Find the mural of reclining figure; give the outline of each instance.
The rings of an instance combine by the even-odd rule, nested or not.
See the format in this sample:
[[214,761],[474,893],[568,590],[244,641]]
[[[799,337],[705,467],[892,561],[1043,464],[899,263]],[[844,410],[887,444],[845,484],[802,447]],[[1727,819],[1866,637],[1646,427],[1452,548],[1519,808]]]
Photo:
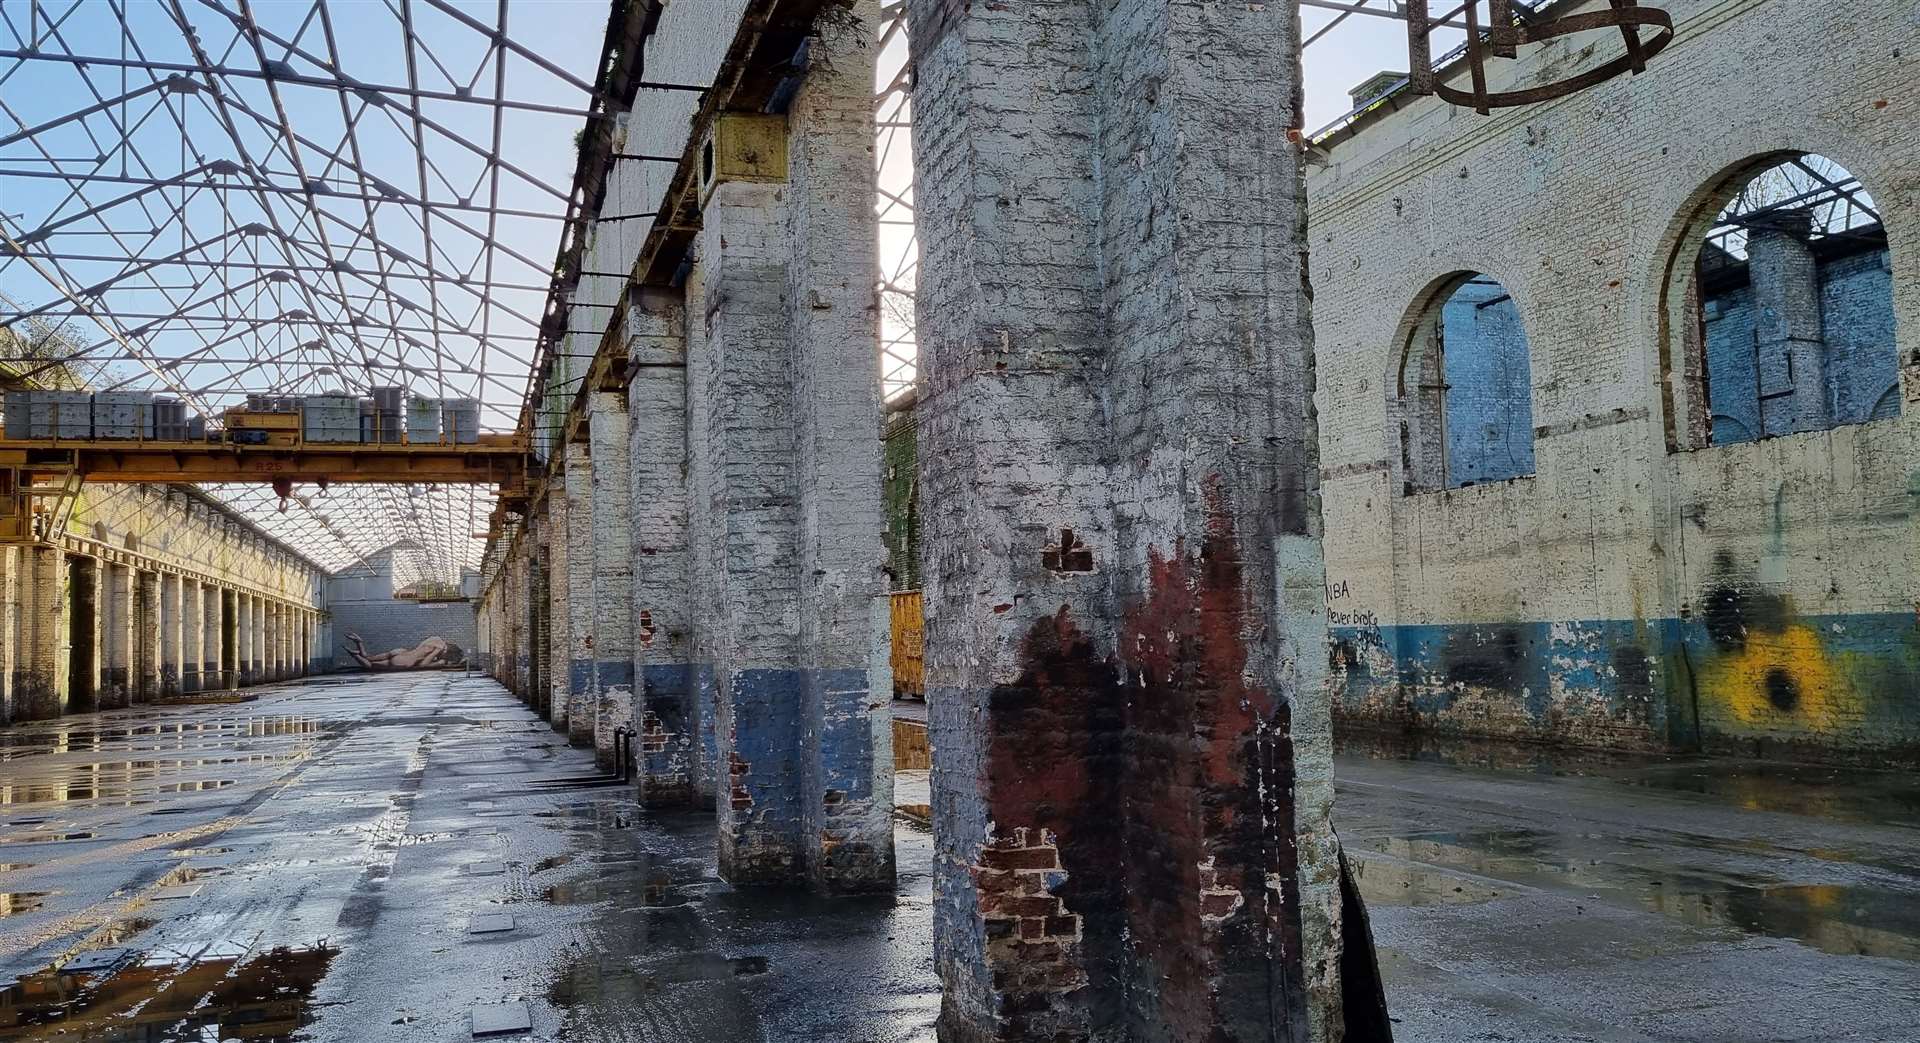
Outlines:
[[377,671],[433,669],[464,665],[464,652],[459,646],[437,636],[428,637],[412,648],[370,654],[366,652],[363,639],[357,633],[347,633],[347,650],[365,669]]

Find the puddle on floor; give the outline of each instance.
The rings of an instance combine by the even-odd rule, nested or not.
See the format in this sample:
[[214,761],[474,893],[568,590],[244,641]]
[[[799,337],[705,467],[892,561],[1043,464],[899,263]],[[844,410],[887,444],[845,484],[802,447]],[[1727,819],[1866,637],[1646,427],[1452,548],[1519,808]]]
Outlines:
[[1758,811],[1785,813],[1879,826],[1920,824],[1920,790],[1907,774],[1797,764],[1716,760],[1710,763],[1672,764],[1644,771],[1620,774],[1613,780],[1625,785],[1708,797],[1713,802]]
[[1920,962],[1920,895],[1856,886],[1783,884],[1764,886],[1736,885],[1715,890],[1655,889],[1641,898],[1642,907],[1696,926],[1734,928],[1753,935],[1788,938],[1830,954],[1876,956]]
[[88,940],[89,947],[116,946],[128,941],[158,923],[156,919],[140,917],[117,921],[102,929]]
[[250,957],[225,955],[179,962],[133,958],[100,975],[46,971],[26,977],[0,992],[0,1042],[37,1043],[56,1040],[77,1043],[153,1043],[157,1041],[249,1040],[258,1043],[287,1043],[299,1037],[299,1030],[313,1021],[312,994],[339,950],[325,947],[273,949]]
[[1378,858],[1369,859],[1356,853],[1350,860],[1355,880],[1366,904],[1381,906],[1418,907],[1485,903],[1501,897],[1500,890],[1462,876],[1414,864]]
[[1367,858],[1364,851],[1353,852],[1363,898],[1384,905],[1455,904],[1491,900],[1502,882],[1659,913],[1695,927],[1734,929],[1750,935],[1791,939],[1828,953],[1868,955],[1920,961],[1920,890],[1850,884],[1811,884],[1728,867],[1709,870],[1666,864],[1647,854],[1645,845],[1623,844],[1630,850],[1608,851],[1606,857],[1586,857],[1580,845],[1589,841],[1619,842],[1619,838],[1571,834],[1558,837],[1532,829],[1482,832],[1421,834],[1387,839],[1378,846],[1390,859]]
[[13,836],[0,836],[0,844],[13,844],[46,843],[91,839],[96,835],[90,831],[68,833],[32,833]]

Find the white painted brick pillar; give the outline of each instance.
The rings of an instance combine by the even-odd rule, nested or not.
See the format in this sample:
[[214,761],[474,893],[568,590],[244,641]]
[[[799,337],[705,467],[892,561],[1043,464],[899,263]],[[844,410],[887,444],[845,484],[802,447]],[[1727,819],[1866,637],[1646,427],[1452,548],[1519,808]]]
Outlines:
[[567,597],[566,624],[568,657],[566,683],[568,695],[568,737],[571,745],[587,747],[593,746],[598,703],[594,665],[597,612],[593,571],[597,562],[594,542],[592,478],[589,444],[582,440],[565,445],[567,538],[563,550]]
[[64,647],[67,622],[65,555],[58,547],[31,545],[20,547],[19,577],[21,583],[18,643],[14,671],[14,721],[49,719],[61,715],[66,684]]
[[12,723],[14,715],[15,685],[15,663],[20,645],[18,628],[20,613],[20,581],[19,548],[12,546],[0,546],[0,727]]
[[251,661],[255,684],[263,683],[268,680],[270,651],[267,632],[267,600],[261,596],[253,595],[249,598],[252,615],[251,644]]
[[103,635],[102,618],[105,605],[104,563],[89,555],[72,555],[66,561],[66,601],[72,624],[70,632],[61,636],[66,667],[64,708],[66,712],[87,712],[97,708],[100,693]]
[[291,606],[283,602],[276,602],[274,606],[273,621],[275,629],[273,644],[275,662],[274,669],[276,678],[284,680],[292,676],[290,647],[291,629],[289,622]]
[[712,735],[712,660],[695,658],[689,582],[688,399],[687,346],[680,295],[644,287],[629,295],[628,345],[631,373],[628,388],[630,501],[632,506],[633,610],[637,679],[635,712],[639,799],[650,806],[676,806],[712,798],[714,773],[702,735]]
[[720,871],[732,882],[795,882],[805,875],[800,737],[803,689],[797,596],[799,589],[791,362],[786,267],[790,251],[783,184],[725,183],[716,187],[703,210],[703,228],[696,241],[697,273],[688,283],[687,312],[702,334],[688,337],[692,530],[696,558],[692,596],[698,652],[714,664],[718,709],[715,719]]
[[590,443],[593,607],[594,744],[598,766],[610,770],[615,764],[615,731],[631,727],[634,675],[632,520],[630,511],[629,420],[625,396],[617,392],[598,391],[591,394],[587,419]]
[[545,575],[547,591],[545,620],[547,635],[545,683],[546,697],[545,711],[554,730],[563,733],[568,731],[570,661],[567,550],[568,516],[567,475],[563,464],[554,470],[547,489]]
[[305,671],[310,674],[322,673],[330,669],[330,664],[321,662],[324,650],[321,638],[322,630],[322,622],[320,614],[317,610],[307,610],[303,631],[303,650],[302,659]]
[[269,599],[263,601],[261,607],[263,646],[261,673],[263,681],[277,681],[282,677],[280,618],[281,605]]
[[99,566],[100,586],[99,600],[101,627],[98,708],[105,710],[131,706],[134,659],[134,571],[125,565],[102,561]]
[[802,691],[802,825],[808,874],[817,889],[830,892],[892,891],[894,884],[890,658],[881,495],[877,227],[875,211],[873,106],[878,0],[828,6],[816,21],[807,74],[788,111],[789,157],[787,204],[791,253],[787,267],[794,428]]
[[203,619],[205,626],[205,641],[203,647],[202,690],[217,690],[234,688],[237,684],[234,672],[228,668],[229,651],[227,639],[228,623],[234,607],[232,597],[218,585],[209,584],[204,587],[205,605]]
[[135,578],[134,657],[132,698],[135,703],[152,703],[161,694],[161,641],[162,637],[161,574],[156,571],[137,571]]
[[235,687],[251,686],[257,682],[255,667],[256,647],[254,639],[255,607],[253,598],[248,593],[236,591],[234,597],[236,618],[234,655],[235,665]]
[[205,627],[203,619],[205,604],[203,593],[197,580],[170,575],[165,578],[171,582],[170,594],[163,594],[163,608],[175,607],[174,622],[163,628],[163,638],[170,634],[177,638],[177,657],[175,661],[175,687],[166,690],[170,693],[198,691],[201,686],[202,654],[205,642]]
[[[1294,5],[1029,0],[1003,4],[913,3],[915,186],[922,256],[917,322],[926,392],[919,408],[935,837],[935,958],[943,980],[942,1040],[1208,1039],[1214,1041],[1382,1040],[1386,1024],[1370,953],[1342,965],[1339,850],[1328,821],[1331,775],[1311,342],[1304,288],[1305,224],[1297,158],[1298,24]],[[1343,965],[1365,970],[1343,987]]]
[[14,718],[15,684],[15,664],[21,643],[18,629],[20,616],[20,549],[14,546],[0,546],[0,727],[12,723]]

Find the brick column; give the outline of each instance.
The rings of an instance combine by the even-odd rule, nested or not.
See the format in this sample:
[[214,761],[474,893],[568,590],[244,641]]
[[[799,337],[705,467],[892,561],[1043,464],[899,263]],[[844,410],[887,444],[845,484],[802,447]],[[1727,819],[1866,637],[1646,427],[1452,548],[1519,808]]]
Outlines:
[[0,726],[12,724],[15,712],[15,665],[21,644],[19,631],[21,578],[20,573],[20,548],[9,545],[0,545]]
[[255,684],[263,683],[268,680],[268,663],[270,656],[266,628],[267,604],[264,598],[257,596],[248,596],[252,627],[249,637],[250,666]]
[[64,710],[69,713],[91,712],[99,707],[103,636],[102,615],[105,607],[103,565],[98,559],[85,555],[73,555],[66,559],[67,607],[71,615],[71,632],[66,636],[66,668]]
[[546,620],[549,609],[544,572],[541,565],[545,525],[536,523],[536,518],[530,517],[521,556],[521,577],[526,616],[526,622],[519,652],[522,658],[517,672],[523,700],[537,712],[543,712],[542,693],[547,690],[539,667],[546,661],[544,651],[547,642]]
[[237,604],[232,593],[210,584],[206,589],[207,601],[206,619],[207,633],[204,653],[203,686],[205,690],[223,690],[238,687],[236,670],[233,666],[237,647],[233,642],[237,640]]
[[100,679],[97,704],[100,709],[116,709],[131,706],[134,647],[134,572],[127,566],[102,561],[97,568],[100,579],[99,604],[100,630],[99,661]]
[[567,733],[571,675],[570,660],[567,546],[568,520],[567,476],[564,461],[564,449],[556,449],[562,456],[562,466],[554,470],[548,486],[546,511],[547,521],[545,553],[546,609],[546,669],[544,673],[545,714],[556,732]]
[[99,625],[94,654],[94,668],[100,672],[100,678],[94,687],[94,705],[106,712],[132,704],[126,685],[132,670],[132,573],[125,567],[104,561],[94,561],[94,612]]
[[231,687],[249,687],[253,681],[251,669],[251,632],[252,616],[250,600],[244,592],[234,591],[227,595],[231,610],[231,646],[229,650],[232,667]]
[[590,581],[593,588],[592,649],[594,706],[593,737],[597,765],[610,771],[615,763],[614,732],[632,725],[634,657],[629,448],[629,419],[625,396],[616,392],[593,392],[588,415],[591,486],[592,563]]
[[264,673],[267,680],[276,681],[285,678],[282,621],[283,606],[277,602],[267,601],[264,606],[263,630],[265,637]]
[[583,441],[566,444],[566,540],[564,544],[564,566],[566,574],[568,733],[570,745],[593,746],[598,702],[594,671],[597,609],[594,575],[597,555],[594,543],[592,474],[589,445]]
[[134,703],[151,703],[158,698],[162,690],[161,670],[162,636],[161,573],[140,570],[135,577],[134,648],[134,674],[132,695]]
[[736,883],[796,881],[804,874],[806,844],[802,837],[801,710],[805,690],[797,613],[799,583],[791,362],[788,325],[786,269],[789,247],[782,184],[726,183],[716,186],[703,211],[703,228],[697,240],[698,277],[688,280],[687,311],[703,325],[703,336],[689,345],[690,471],[695,508],[691,519],[696,560],[692,602],[697,651],[715,664],[719,707],[714,721],[719,769],[719,859],[722,875]]
[[21,644],[19,631],[21,578],[20,548],[9,545],[0,545],[0,726],[12,724],[15,712],[15,666]]
[[1832,424],[1817,262],[1809,246],[1813,218],[1808,210],[1785,210],[1757,216],[1749,235],[1749,274],[1754,310],[1754,344],[1763,427],[1766,435],[1826,429]]
[[309,610],[305,628],[307,670],[312,674],[321,674],[331,669],[331,651],[322,641],[322,622],[319,612]]
[[67,627],[66,566],[64,553],[58,547],[30,545],[20,547],[18,637],[14,667],[14,721],[51,719],[62,714],[66,681],[64,647]]
[[943,1040],[1373,1040],[1387,1037],[1370,947],[1356,917],[1352,958],[1342,961],[1339,848],[1328,823],[1331,777],[1311,346],[1301,264],[1306,250],[1297,150],[1287,139],[1298,113],[1297,14],[1289,4],[1056,3],[911,5],[917,206],[923,251],[917,321],[926,393],[920,404],[929,703],[935,762],[935,956],[942,978]]
[[816,887],[829,892],[892,891],[894,884],[889,620],[885,582],[880,447],[877,221],[874,210],[873,89],[879,0],[857,0],[819,16],[807,74],[788,111],[789,151],[787,302],[790,332],[797,508],[799,661],[804,670],[801,709],[802,838],[808,874]]
[[524,589],[520,579],[520,537],[509,543],[510,549],[503,562],[501,574],[497,582],[502,604],[502,643],[496,654],[498,680],[511,691],[524,698],[519,679],[520,635],[525,619]]
[[202,688],[203,651],[205,644],[205,599],[203,590],[197,580],[170,576],[178,608],[176,615],[179,646],[177,665],[178,692],[193,692]]
[[689,583],[688,399],[687,340],[683,335],[683,306],[678,294],[647,288],[629,297],[628,350],[632,374],[628,387],[635,649],[641,689],[637,695],[639,800],[651,806],[684,805],[713,795],[712,745],[711,711],[714,705],[712,659],[695,659]]

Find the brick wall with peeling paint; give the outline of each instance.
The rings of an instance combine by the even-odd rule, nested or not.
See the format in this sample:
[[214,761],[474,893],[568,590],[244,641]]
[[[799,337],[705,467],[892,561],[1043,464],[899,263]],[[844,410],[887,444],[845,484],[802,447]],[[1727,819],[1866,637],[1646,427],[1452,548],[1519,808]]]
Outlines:
[[[1309,178],[1331,621],[1340,714],[1350,724],[1653,749],[1705,746],[1874,760],[1920,753],[1920,531],[1915,521],[1920,393],[1920,185],[1920,19],[1867,5],[1668,0],[1679,34],[1641,77],[1618,79],[1555,102],[1480,117],[1429,98],[1411,100],[1323,143]],[[1901,415],[1858,425],[1688,451],[1670,451],[1668,432],[1689,429],[1684,405],[1671,398],[1686,308],[1672,273],[1691,264],[1701,220],[1767,156],[1804,152],[1830,157],[1859,177],[1887,218]],[[1394,370],[1422,290],[1455,271],[1484,271],[1513,293],[1532,345],[1536,474],[1462,490],[1405,495],[1390,407]],[[1618,51],[1619,40],[1586,36],[1523,49],[1519,61],[1492,63],[1493,85],[1574,71]]]

